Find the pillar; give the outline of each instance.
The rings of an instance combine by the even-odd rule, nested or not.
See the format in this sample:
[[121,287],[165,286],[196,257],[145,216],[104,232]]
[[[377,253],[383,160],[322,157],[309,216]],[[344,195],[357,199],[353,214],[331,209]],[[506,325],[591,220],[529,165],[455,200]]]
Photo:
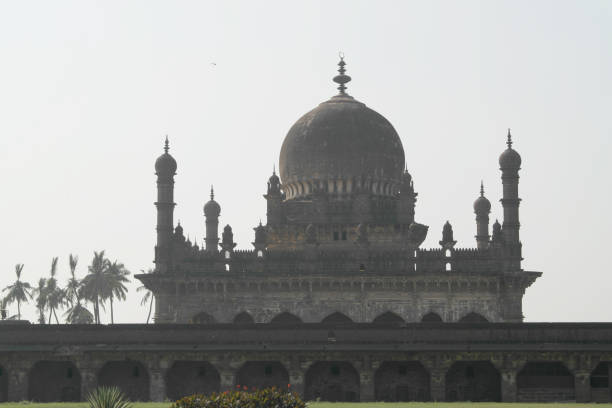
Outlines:
[[360,382],[360,402],[373,402],[375,399],[375,391],[374,370],[370,367],[365,367],[359,370]]
[[583,370],[578,370],[573,373],[574,375],[574,382],[575,394],[576,402],[588,402],[591,400],[591,396],[590,377],[591,371]]
[[500,369],[501,383],[501,402],[517,402],[517,381],[516,383],[518,372],[516,369]]
[[153,368],[149,368],[149,387],[150,385],[149,394],[150,400],[156,402],[162,402],[166,400],[167,396],[166,392],[165,375],[165,370],[159,367],[155,367]]
[[431,400],[435,402],[445,401],[446,397],[445,392],[445,379],[447,369],[436,368],[430,371],[430,386]]
[[8,376],[8,401],[24,401],[28,399],[28,377],[29,367],[23,364],[5,365]]

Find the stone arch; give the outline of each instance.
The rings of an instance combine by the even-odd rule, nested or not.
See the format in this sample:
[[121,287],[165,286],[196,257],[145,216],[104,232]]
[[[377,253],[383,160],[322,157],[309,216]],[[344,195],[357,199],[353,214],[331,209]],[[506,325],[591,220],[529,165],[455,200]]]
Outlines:
[[359,374],[349,362],[320,361],[312,364],[308,369],[305,375],[305,399],[310,401],[318,399],[325,401],[332,401],[355,402],[360,400],[360,379]]
[[440,315],[434,312],[430,312],[422,316],[421,322],[428,323],[442,322],[443,321]]
[[430,376],[420,362],[414,361],[388,361],[382,363],[374,375],[375,393],[375,401],[395,402],[412,401],[430,401]]
[[612,402],[612,362],[600,362],[592,372],[590,377],[591,399],[594,402],[598,402],[602,403],[607,402]]
[[488,322],[488,319],[487,319],[482,315],[478,313],[472,312],[470,312],[459,319],[459,322],[466,323],[481,323]]
[[43,402],[56,402],[81,401],[81,376],[79,371],[75,364],[70,361],[38,361],[32,367],[29,372],[28,379],[28,398],[30,401]]
[[211,315],[205,312],[201,312],[195,315],[194,315],[192,319],[192,323],[197,324],[211,324],[216,323],[216,319]]
[[4,402],[8,401],[8,374],[4,367],[0,364],[0,402]]
[[239,313],[234,317],[233,322],[233,323],[242,324],[250,324],[254,323],[254,319],[248,312],[244,311],[240,313]]
[[282,312],[271,319],[270,323],[275,324],[291,324],[302,323],[302,319],[299,317],[291,313],[287,312]]
[[492,401],[497,402],[501,401],[501,376],[495,367],[488,361],[461,361],[453,364],[446,374],[446,401],[473,401],[471,402]]
[[102,367],[98,374],[98,386],[115,386],[122,390],[131,401],[147,401],[150,399],[149,392],[149,375],[147,370],[144,365],[137,361],[126,360],[124,361],[109,361]]
[[517,399],[521,402],[537,402],[560,401],[567,401],[575,399],[574,383],[574,376],[562,362],[528,362],[517,375]]
[[395,313],[391,312],[392,311],[388,311],[384,313],[383,313],[376,317],[373,321],[373,323],[380,324],[400,324],[405,323],[404,319]]
[[290,381],[288,372],[284,366],[279,361],[246,361],[238,371],[236,375],[236,385],[250,389],[254,388],[258,389],[271,387],[273,386],[282,389],[286,389]]
[[344,314],[340,312],[334,312],[323,318],[321,322],[324,324],[344,324],[351,323],[354,321]]
[[166,376],[166,389],[167,395],[170,400],[176,400],[186,396],[192,395],[197,393],[207,395],[213,392],[218,392],[220,388],[220,375],[216,368],[208,362],[204,361],[176,361],[168,370]]

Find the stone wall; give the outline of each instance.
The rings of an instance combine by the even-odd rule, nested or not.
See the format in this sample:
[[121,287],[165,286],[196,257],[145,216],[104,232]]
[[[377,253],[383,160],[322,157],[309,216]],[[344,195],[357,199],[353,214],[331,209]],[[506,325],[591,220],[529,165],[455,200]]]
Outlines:
[[57,389],[76,388],[81,399],[99,384],[114,384],[125,389],[134,400],[163,400],[198,391],[204,392],[232,389],[236,387],[289,386],[306,397],[345,401],[400,400],[549,400],[606,401],[604,389],[610,390],[609,377],[605,375],[612,357],[612,324],[555,324],[427,323],[407,325],[345,324],[340,325],[304,324],[280,325],[136,325],[92,326],[32,325],[16,326],[0,325],[0,365],[6,384],[7,399],[13,401],[31,399],[35,395],[38,400],[74,399],[75,392],[41,394],[37,384],[40,379],[51,378]]

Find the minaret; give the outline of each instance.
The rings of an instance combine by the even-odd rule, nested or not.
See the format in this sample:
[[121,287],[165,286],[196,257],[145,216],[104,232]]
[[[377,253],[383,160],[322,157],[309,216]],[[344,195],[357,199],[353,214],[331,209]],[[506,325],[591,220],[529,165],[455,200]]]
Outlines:
[[219,240],[218,231],[219,217],[221,209],[219,204],[214,199],[214,190],[211,185],[210,200],[204,206],[204,213],[206,220],[206,236],[205,240],[206,246],[206,252],[211,253],[218,253],[218,246]]
[[282,219],[281,205],[282,199],[281,185],[279,177],[277,176],[274,167],[272,176],[269,178],[267,186],[267,194],[264,195],[264,197],[267,201],[267,225],[276,225],[281,223]]
[[414,222],[416,198],[418,194],[414,192],[414,188],[413,181],[411,176],[406,168],[403,174],[400,186],[397,215],[399,224],[410,224]]
[[447,220],[443,227],[442,236],[442,240],[438,242],[445,250],[452,249],[455,245],[458,242],[454,240],[452,227],[449,221]]
[[475,236],[478,249],[484,249],[488,248],[490,239],[488,227],[489,225],[489,216],[491,208],[491,205],[489,201],[484,195],[484,187],[481,181],[480,196],[475,201],[473,207],[476,215],[477,235]]
[[500,169],[502,172],[503,198],[500,200],[503,207],[504,215],[502,229],[504,241],[509,250],[509,257],[519,262],[513,261],[509,268],[513,269],[520,269],[521,251],[521,246],[519,234],[520,227],[519,216],[519,207],[521,199],[518,197],[519,172],[521,164],[521,157],[512,147],[513,144],[510,129],[508,129],[507,142],[507,149],[500,155],[499,160]]
[[174,158],[168,153],[169,149],[169,142],[166,135],[164,153],[155,161],[155,169],[157,177],[157,200],[155,203],[157,210],[157,243],[155,249],[155,257],[156,271],[166,273],[170,271],[172,259],[173,212],[175,205],[173,199],[174,175],[176,174],[177,164]]

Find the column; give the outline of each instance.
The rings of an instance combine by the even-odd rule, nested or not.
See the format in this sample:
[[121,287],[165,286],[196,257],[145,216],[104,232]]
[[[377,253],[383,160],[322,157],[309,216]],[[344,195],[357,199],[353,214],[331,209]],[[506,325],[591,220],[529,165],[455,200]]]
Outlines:
[[430,386],[431,400],[436,402],[445,401],[446,397],[445,392],[445,378],[447,370],[446,368],[435,368],[430,370]]
[[359,371],[360,379],[360,402],[371,402],[375,400],[375,393],[374,370],[370,367],[364,367]]
[[590,371],[584,370],[575,370],[574,374],[575,394],[576,402],[587,402],[591,400],[590,374]]
[[20,365],[15,365],[6,367],[8,375],[8,401],[15,401],[15,402],[28,400],[28,368]]
[[518,372],[516,369],[504,368],[506,369],[500,369],[501,383],[501,402],[517,402],[517,385],[516,380]]

